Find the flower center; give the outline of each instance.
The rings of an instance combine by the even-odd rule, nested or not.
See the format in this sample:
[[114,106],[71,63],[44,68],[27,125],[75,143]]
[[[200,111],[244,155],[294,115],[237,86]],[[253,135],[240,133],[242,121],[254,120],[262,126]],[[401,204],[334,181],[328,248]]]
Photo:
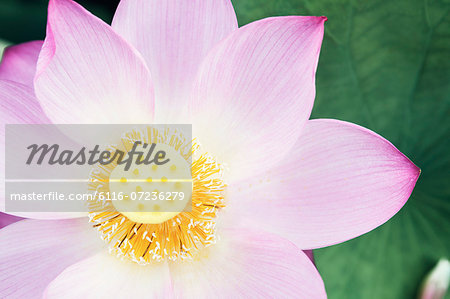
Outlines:
[[111,173],[109,179],[109,188],[111,193],[119,196],[123,200],[116,200],[112,202],[117,211],[119,211],[129,219],[135,222],[147,224],[156,224],[164,222],[174,217],[185,209],[187,202],[191,203],[192,189],[191,170],[188,162],[173,148],[164,144],[160,144],[157,149],[165,152],[165,157],[170,157],[169,163],[162,165],[147,165],[143,164],[139,165],[135,165],[129,170],[125,170],[126,164],[117,165]]
[[[95,199],[89,202],[90,220],[100,233],[102,238],[110,244],[110,251],[121,257],[126,257],[140,264],[146,264],[167,259],[172,260],[191,258],[200,250],[216,242],[215,229],[217,212],[224,207],[224,191],[226,187],[222,179],[222,168],[209,154],[201,154],[198,146],[187,140],[178,133],[150,128],[142,132],[129,132],[122,140],[123,148],[128,151],[136,141],[149,144],[155,144],[159,150],[163,150],[166,154],[163,160],[169,157],[170,161],[163,165],[151,164],[135,164],[129,169],[125,171],[125,165],[116,164],[98,165],[91,173],[90,190],[95,191],[97,195]],[[114,200],[105,200],[104,194],[108,194]]]

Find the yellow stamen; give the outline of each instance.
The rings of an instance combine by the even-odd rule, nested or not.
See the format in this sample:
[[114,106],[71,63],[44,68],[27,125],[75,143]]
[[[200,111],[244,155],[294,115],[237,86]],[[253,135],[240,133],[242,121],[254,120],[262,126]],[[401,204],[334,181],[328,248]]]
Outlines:
[[[167,186],[168,190],[177,191],[182,190],[186,185],[191,187],[191,204],[180,210],[169,210],[169,206],[178,205],[177,200],[157,200],[151,204],[136,202],[137,207],[130,211],[119,211],[114,203],[102,201],[97,199],[89,203],[90,215],[90,220],[110,246],[111,251],[121,257],[126,257],[140,264],[146,264],[167,259],[172,260],[191,258],[201,249],[215,243],[215,219],[218,213],[224,206],[224,191],[226,187],[222,180],[222,167],[207,154],[203,154],[193,160],[191,167],[193,181],[185,180],[171,180],[164,176],[155,182],[152,178],[142,173],[142,167],[138,171],[139,177],[144,176],[140,182],[139,186],[133,185],[131,178],[127,180],[124,175],[119,181],[123,183],[128,182],[126,186],[112,183],[106,184],[100,182],[108,182],[115,168],[115,165],[100,165],[100,172],[94,172],[96,176],[91,182],[90,189],[102,192],[110,192],[110,184],[119,188],[127,188],[129,184],[133,190],[151,193],[158,187],[164,193],[160,186]],[[148,130],[149,134],[131,133],[130,144],[136,140],[150,143],[154,140],[168,140],[165,144],[173,148],[187,161],[191,158],[198,147],[187,144],[180,146],[182,138],[157,138],[151,134],[156,130]],[[170,170],[182,171],[178,164],[174,168],[170,165]],[[153,171],[164,171],[163,166],[152,168]],[[149,186],[144,187],[142,182],[146,182]],[[190,150],[185,150],[188,145]]]

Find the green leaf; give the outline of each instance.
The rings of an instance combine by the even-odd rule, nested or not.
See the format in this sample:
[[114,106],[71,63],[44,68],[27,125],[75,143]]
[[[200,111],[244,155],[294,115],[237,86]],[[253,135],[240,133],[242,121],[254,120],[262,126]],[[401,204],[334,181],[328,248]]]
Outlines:
[[10,43],[9,43],[5,41],[0,39],[0,57],[2,57],[3,53],[5,48],[8,47]]
[[315,251],[318,268],[322,275],[330,298],[365,298],[382,299],[415,298],[422,279],[441,257],[450,257],[450,29],[449,1],[384,0],[348,1],[325,0],[299,1],[234,0],[234,4],[241,24],[269,16],[286,15],[324,15],[328,17],[317,76],[317,96],[312,118],[335,118],[350,121],[372,129],[388,139],[423,170],[414,192],[404,209],[383,226],[363,236],[342,244]]

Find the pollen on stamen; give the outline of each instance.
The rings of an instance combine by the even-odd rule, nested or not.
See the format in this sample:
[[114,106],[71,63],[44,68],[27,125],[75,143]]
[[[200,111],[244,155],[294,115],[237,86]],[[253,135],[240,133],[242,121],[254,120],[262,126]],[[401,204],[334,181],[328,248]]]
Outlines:
[[[224,191],[226,187],[222,179],[223,167],[207,154],[198,154],[192,163],[192,209],[178,213],[172,218],[161,223],[139,223],[131,220],[115,209],[114,205],[103,201],[95,200],[89,203],[90,215],[90,220],[95,228],[99,231],[102,239],[109,243],[110,252],[121,258],[126,258],[143,265],[164,260],[178,260],[190,259],[201,249],[216,243],[216,215],[224,206]],[[114,166],[106,165],[101,165],[99,171],[95,171],[95,179],[91,180],[90,189],[105,192],[109,191],[108,185],[100,182],[107,182]],[[139,185],[142,189],[146,184],[150,188],[154,183],[151,177],[143,176],[144,183]],[[160,182],[165,182],[176,189],[182,186],[180,182],[173,182],[162,177]],[[135,140],[151,141],[153,136],[144,136],[136,133]],[[192,151],[190,155],[198,148],[190,144]],[[170,167],[171,171],[178,171],[176,167]],[[175,140],[172,144],[180,144],[179,140]],[[158,168],[151,168],[156,174]],[[119,183],[128,183],[121,179]],[[170,142],[174,138],[166,138]]]

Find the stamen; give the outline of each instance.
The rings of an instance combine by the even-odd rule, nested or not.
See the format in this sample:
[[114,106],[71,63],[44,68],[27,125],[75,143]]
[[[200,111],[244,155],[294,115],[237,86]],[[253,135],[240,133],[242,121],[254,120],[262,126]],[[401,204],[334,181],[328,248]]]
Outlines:
[[[113,203],[97,198],[89,203],[90,215],[90,220],[100,233],[102,238],[110,244],[110,251],[120,257],[128,258],[140,264],[147,264],[164,260],[191,259],[199,250],[216,243],[215,226],[217,213],[224,207],[224,191],[226,186],[222,180],[222,168],[209,154],[198,154],[199,149],[197,145],[182,143],[183,138],[171,136],[160,136],[161,132],[148,129],[147,134],[140,132],[133,132],[128,134],[129,140],[124,141],[124,145],[138,140],[151,143],[152,140],[169,140],[165,144],[175,149],[186,161],[192,157],[197,156],[192,163],[191,169],[192,181],[192,204],[179,212],[164,212],[160,202],[153,205],[153,211],[149,213],[146,206],[139,206],[143,212],[129,212],[128,214],[134,213],[151,214],[156,215],[166,213],[173,213],[170,218],[159,223],[146,223],[135,221],[125,212],[119,212]],[[109,179],[115,167],[114,165],[99,165],[97,170],[93,171],[90,189],[99,192],[110,192]],[[132,189],[138,191],[157,183],[169,186],[177,191],[183,188],[183,182],[177,181],[173,182],[167,177],[160,178],[160,182],[156,182],[154,176],[144,176],[138,186]],[[133,184],[124,177],[119,179],[121,185]],[[170,164],[169,168],[171,172],[180,170],[179,166]],[[140,167],[137,172],[132,171],[135,176],[142,176]],[[155,173],[159,170],[152,167],[150,171]],[[185,150],[188,145],[190,150]]]

